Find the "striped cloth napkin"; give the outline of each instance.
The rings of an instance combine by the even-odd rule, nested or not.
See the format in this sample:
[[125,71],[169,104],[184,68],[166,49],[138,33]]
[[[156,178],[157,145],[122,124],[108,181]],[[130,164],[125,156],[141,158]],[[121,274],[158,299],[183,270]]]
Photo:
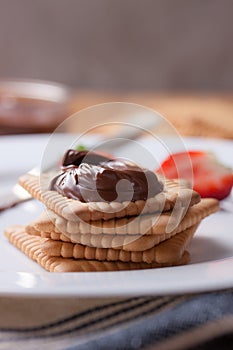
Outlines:
[[99,350],[140,349],[153,350],[178,350],[185,349],[194,350],[233,349],[233,290],[199,294],[170,296],[153,296],[97,299],[57,298],[26,299],[22,298],[0,298],[1,311],[0,326],[0,349],[34,349]]

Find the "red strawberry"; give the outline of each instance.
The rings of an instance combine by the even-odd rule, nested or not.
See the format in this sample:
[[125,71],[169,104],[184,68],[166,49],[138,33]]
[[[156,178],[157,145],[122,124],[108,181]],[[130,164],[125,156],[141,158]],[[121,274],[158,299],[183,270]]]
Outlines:
[[220,200],[226,197],[230,194],[233,184],[233,174],[232,170],[219,163],[216,158],[212,154],[201,151],[191,151],[187,152],[182,152],[173,154],[166,159],[161,165],[157,172],[162,174],[169,179],[176,178],[182,178],[191,181],[193,176],[193,189],[200,193],[201,197],[212,197]]

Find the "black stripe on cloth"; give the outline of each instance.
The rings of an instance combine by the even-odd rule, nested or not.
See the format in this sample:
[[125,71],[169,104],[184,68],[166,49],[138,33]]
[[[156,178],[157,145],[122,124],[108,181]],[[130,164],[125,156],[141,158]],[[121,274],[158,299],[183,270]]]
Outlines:
[[[169,297],[168,300],[161,302],[154,307],[149,308],[149,310],[143,311],[142,308],[146,305],[156,302],[156,298],[151,298],[140,303],[132,307],[125,307],[120,310],[116,311],[104,316],[95,318],[94,320],[89,321],[77,326],[72,327],[63,331],[40,335],[36,334],[30,335],[27,334],[23,337],[17,337],[4,339],[0,340],[0,342],[5,341],[9,342],[9,341],[13,340],[13,342],[18,341],[22,341],[30,339],[34,339],[51,338],[58,337],[60,338],[73,333],[76,332],[76,333],[94,325],[98,325],[100,329],[97,331],[103,330],[129,322],[148,315],[157,311],[161,311],[162,309],[174,304],[174,302],[178,302],[179,300],[183,300],[183,297]],[[126,312],[136,311],[137,313],[127,317]],[[121,314],[124,318],[122,320],[118,320],[114,321],[114,319],[119,317]],[[100,328],[100,323],[105,321],[109,322],[103,327],[102,325]],[[112,322],[109,321],[113,318]]]
[[[62,350],[108,350],[111,343],[111,350],[128,349],[126,350],[145,349],[167,350],[168,348],[161,346],[167,344],[168,340],[173,344],[169,349],[176,350],[182,349],[176,344],[176,338],[181,337],[185,337],[188,332],[192,334],[197,328],[204,329],[210,323],[222,323],[223,328],[225,324],[224,319],[233,316],[233,290],[229,291],[224,291],[194,295],[182,302],[176,303],[174,307],[167,310],[159,314],[153,315],[148,318],[142,318],[140,322],[127,324],[124,328],[115,329],[115,331],[102,333],[84,340],[80,344],[80,339],[78,336],[71,344]],[[213,338],[214,334],[210,332],[209,339]],[[181,350],[187,350],[188,346]]]
[[15,332],[19,333],[34,332],[56,327],[65,323],[71,322],[72,321],[77,320],[87,315],[91,315],[92,314],[97,313],[103,310],[107,310],[110,308],[117,306],[123,305],[130,302],[145,299],[144,297],[133,297],[135,298],[130,298],[114,302],[109,304],[105,304],[90,308],[78,313],[76,313],[72,315],[57,321],[51,322],[47,324],[33,327],[17,328],[0,328],[0,332]]

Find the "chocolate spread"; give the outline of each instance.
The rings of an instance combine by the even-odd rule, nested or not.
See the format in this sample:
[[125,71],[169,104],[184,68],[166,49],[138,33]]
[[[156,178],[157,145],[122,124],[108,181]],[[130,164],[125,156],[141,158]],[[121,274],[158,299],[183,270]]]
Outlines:
[[97,165],[101,162],[107,161],[112,159],[113,158],[108,158],[100,154],[94,152],[83,150],[85,151],[78,151],[73,149],[69,149],[65,154],[63,158],[62,165],[65,167],[69,165],[73,165],[78,166],[82,163]]
[[[140,168],[140,167],[134,164],[117,160],[100,161],[94,157],[95,153],[92,153],[88,163],[79,162],[82,157],[83,150],[81,153],[74,158],[75,165],[71,164],[65,156],[63,163],[63,171],[53,179],[50,185],[50,190],[55,190],[64,196],[84,202],[115,201],[119,202],[128,201],[145,200],[154,196],[163,190],[163,186],[158,180],[156,175],[150,170]],[[90,159],[92,159],[94,164],[91,164]]]

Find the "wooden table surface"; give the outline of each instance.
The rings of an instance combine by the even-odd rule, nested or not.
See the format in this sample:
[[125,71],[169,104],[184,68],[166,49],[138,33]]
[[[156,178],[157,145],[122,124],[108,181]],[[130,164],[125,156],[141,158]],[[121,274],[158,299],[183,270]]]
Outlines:
[[[194,93],[190,94],[184,93],[175,93],[141,92],[128,93],[130,92],[120,93],[104,92],[76,91],[71,103],[71,113],[74,113],[84,108],[97,104],[109,102],[127,102],[139,104],[153,109],[157,111],[170,121],[182,135],[189,135],[228,138],[233,139],[233,93]],[[71,126],[77,131],[85,129],[85,121],[81,120],[81,124]]]
[[[233,139],[233,93],[181,93],[141,92],[113,92],[105,91],[101,92],[76,90],[72,92],[72,96],[69,101],[68,112],[65,112],[64,118],[70,115],[91,106],[108,102],[125,102],[137,104],[147,107],[157,111],[172,123],[173,126],[183,135],[205,136],[212,137],[228,138]],[[0,119],[0,134],[23,133],[53,132],[63,118],[63,114],[57,114],[53,113],[50,118],[43,115],[35,118],[29,118],[25,115],[26,124],[21,120],[9,118],[9,125],[7,125],[7,118]],[[99,115],[96,109],[96,113],[92,113],[91,117],[77,118],[76,122],[69,125],[68,131],[82,132],[92,127],[93,124],[101,120],[103,123],[103,115]],[[114,115],[112,109],[104,121],[104,122],[113,121],[117,122],[118,115]],[[62,106],[63,112],[64,114],[65,106]],[[124,121],[128,122],[125,117]]]

